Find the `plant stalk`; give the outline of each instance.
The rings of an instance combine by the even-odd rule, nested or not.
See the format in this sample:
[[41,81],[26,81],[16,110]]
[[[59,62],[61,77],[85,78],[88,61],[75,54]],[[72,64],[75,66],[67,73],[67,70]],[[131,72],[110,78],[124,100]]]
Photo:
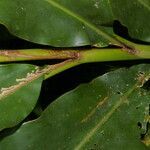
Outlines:
[[133,51],[129,49],[116,48],[114,49],[109,48],[98,49],[100,48],[95,48],[84,50],[72,50],[74,49],[66,50],[52,50],[36,49],[16,50],[0,50],[0,61],[1,63],[6,62],[28,61],[35,60],[42,60],[57,59],[61,60],[70,59],[82,59],[82,61],[88,62],[92,62],[111,61],[129,60],[142,59],[150,59],[150,46],[144,45],[136,45],[138,44],[134,45],[135,51],[133,48]]
[[50,69],[45,75],[45,79],[46,79],[55,75],[63,71],[78,65],[86,63],[98,62],[113,61],[137,60],[142,59],[150,59],[150,46],[146,45],[140,45],[136,44],[129,42],[131,43],[126,43],[131,46],[132,46],[133,49],[123,48],[104,48],[98,49],[100,48],[95,48],[83,50],[72,50],[74,49],[66,50],[49,50],[37,49],[17,50],[0,50],[0,62],[12,62],[21,61],[40,60],[46,60],[53,59],[66,60],[62,62],[61,63],[47,66],[51,68]]
[[146,46],[144,47],[140,45],[143,49],[138,51],[137,52],[133,54],[134,53],[129,53],[129,51],[121,49],[94,49],[82,51],[78,51],[78,58],[74,59],[70,59],[63,62],[59,64],[53,65],[53,69],[45,75],[45,79],[49,78],[59,73],[68,69],[76,66],[81,64],[88,63],[97,62],[114,61],[132,60],[143,59],[150,59],[150,55],[149,46]]
[[76,54],[77,53],[73,50],[52,50],[36,49],[25,49],[23,50],[0,50],[0,62],[11,62],[24,61],[39,60],[56,59],[61,59],[59,60],[67,59],[71,59],[72,57],[72,59],[77,57]]

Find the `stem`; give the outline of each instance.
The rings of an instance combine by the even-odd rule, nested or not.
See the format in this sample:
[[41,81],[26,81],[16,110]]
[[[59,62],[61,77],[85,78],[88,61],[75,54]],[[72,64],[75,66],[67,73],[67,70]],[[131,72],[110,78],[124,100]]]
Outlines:
[[85,63],[97,62],[112,61],[134,60],[143,59],[150,59],[150,46],[146,45],[140,45],[127,41],[123,42],[128,45],[133,47],[133,49],[129,49],[124,47],[122,49],[120,48],[113,49],[109,48],[110,49],[106,48],[100,49],[96,48],[85,50],[46,50],[38,49],[18,50],[0,50],[0,62],[24,61],[35,60],[54,59],[65,59],[67,60],[61,63],[49,66],[45,66],[50,68],[45,74],[45,79],[46,79],[55,75],[63,71],[78,65]]
[[[150,46],[146,45],[140,45],[132,43],[132,46],[134,46],[134,49],[128,49],[124,48],[124,49],[119,48],[113,49],[108,49],[104,48],[102,49],[96,48],[84,50],[72,50],[74,49],[66,50],[52,50],[36,49],[16,50],[0,50],[0,62],[9,62],[37,60],[56,59],[76,59],[82,56],[82,54],[84,58],[81,58],[86,62],[113,61],[125,60],[144,59],[150,59]],[[131,42],[127,44],[130,44],[131,47]]]
[[150,52],[149,48],[150,48],[149,46],[141,46],[141,45],[137,48],[141,47],[143,49],[141,50],[136,51],[138,52],[133,53],[129,51],[122,49],[101,49],[89,50],[81,52],[81,54],[83,58],[82,57],[82,62],[86,63],[93,62],[98,62],[113,61],[117,61],[132,60],[149,59],[150,59]]
[[150,55],[149,46],[144,46],[144,47],[140,45],[143,49],[138,51],[139,52],[135,54],[129,53],[127,53],[129,52],[122,49],[94,49],[82,51],[78,51],[78,58],[74,59],[67,60],[59,64],[53,65],[52,66],[51,70],[45,75],[45,79],[49,78],[61,72],[78,65],[86,63],[96,62],[113,61],[133,60],[140,59],[150,59]]
[[50,71],[45,74],[45,79],[47,79],[55,75],[68,69],[76,66],[81,64],[80,60],[79,62],[78,59],[73,59],[75,60],[71,59],[69,60],[67,60],[58,64],[52,65],[51,64],[51,68]]
[[23,61],[38,60],[55,59],[67,59],[74,58],[78,57],[76,55],[76,51],[74,50],[52,50],[36,49],[25,49],[27,50],[23,49],[25,50],[0,50],[0,62],[6,62]]

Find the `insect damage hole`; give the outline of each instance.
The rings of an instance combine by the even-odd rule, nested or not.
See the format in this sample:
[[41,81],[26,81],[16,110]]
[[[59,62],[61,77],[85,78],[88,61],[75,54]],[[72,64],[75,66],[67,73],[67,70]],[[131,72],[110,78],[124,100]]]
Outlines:
[[142,125],[139,121],[137,124],[140,130],[142,127]]
[[147,91],[149,91],[150,89],[150,78],[149,80],[145,82],[142,88]]
[[[149,115],[146,125],[146,129],[145,133],[141,133],[140,135],[140,139],[142,143],[143,143],[147,146],[150,146],[150,103],[149,106],[149,114],[147,115]],[[140,129],[142,128],[142,124],[139,122],[138,121],[138,125]]]

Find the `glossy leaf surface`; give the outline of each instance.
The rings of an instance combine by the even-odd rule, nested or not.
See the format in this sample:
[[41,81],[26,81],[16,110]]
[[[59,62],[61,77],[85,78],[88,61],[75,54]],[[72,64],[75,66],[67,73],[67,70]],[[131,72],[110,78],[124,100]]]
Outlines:
[[145,18],[149,18],[150,12],[150,1],[148,0],[131,0],[133,1],[127,0],[107,0],[109,1],[114,15],[116,20],[120,21],[120,23],[127,27],[129,34],[132,38],[142,40],[148,42],[150,42],[150,29],[149,31],[150,25],[150,20]]
[[35,70],[36,72],[35,66],[29,65],[20,64],[16,64],[14,65],[1,65],[0,68],[0,118],[0,130],[7,128],[12,127],[16,125],[22,121],[31,113],[37,102],[39,95],[43,78],[42,76],[38,78],[35,78]]
[[60,97],[47,108],[40,118],[34,121],[25,123],[13,134],[3,139],[0,144],[0,148],[3,149],[11,150],[13,145],[14,149],[19,150],[21,145],[21,150],[31,150],[35,149],[38,150],[49,149],[74,150],[87,149],[110,150],[120,150],[129,150],[133,149],[140,150],[148,150],[148,146],[149,132],[148,121],[149,123],[149,116],[150,92],[146,85],[150,77],[150,65],[139,65],[128,69],[123,68],[103,75],[89,83],[80,86],[74,90]]
[[127,27],[130,35],[134,38],[145,41],[150,42],[150,30],[149,32],[150,24],[149,18],[150,10],[150,0],[136,0],[132,1],[128,0],[81,0],[78,2],[75,0],[65,1],[67,0],[29,0],[31,1],[23,0],[0,0],[0,23],[6,26],[11,33],[19,37],[35,43],[43,44],[62,47],[79,46],[88,45],[105,46],[109,44],[116,44],[114,40],[113,33],[113,21],[117,20]]

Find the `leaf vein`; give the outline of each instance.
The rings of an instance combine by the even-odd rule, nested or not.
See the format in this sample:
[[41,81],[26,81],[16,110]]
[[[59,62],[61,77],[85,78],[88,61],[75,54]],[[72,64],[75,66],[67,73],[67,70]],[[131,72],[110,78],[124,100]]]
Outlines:
[[[122,104],[126,103],[127,98],[135,89],[140,88],[139,85],[139,81],[137,81],[137,83],[121,97],[120,97],[119,101],[117,101],[110,111],[100,120],[98,124],[91,129],[90,132],[89,131],[85,137],[83,137],[83,138],[79,144],[77,144],[77,146],[73,149],[76,150],[80,150],[90,139],[95,133],[95,132],[103,126],[109,119],[112,115]],[[145,79],[150,78],[149,74],[148,76],[144,77],[147,78]],[[146,83],[146,80],[145,81]]]
[[92,29],[94,31],[101,36],[105,38],[104,39],[108,40],[110,43],[111,44],[123,45],[117,40],[118,39],[114,39],[116,38],[112,36],[107,33],[101,29],[96,27],[95,25],[89,22],[80,16],[76,14],[72,11],[71,11],[65,7],[63,6],[62,6],[56,2],[55,2],[52,0],[44,0],[46,1],[54,7],[58,9],[59,9],[65,13],[81,22],[85,25]]
[[136,0],[140,3],[146,8],[150,11],[150,6],[148,6],[145,2],[141,0]]

